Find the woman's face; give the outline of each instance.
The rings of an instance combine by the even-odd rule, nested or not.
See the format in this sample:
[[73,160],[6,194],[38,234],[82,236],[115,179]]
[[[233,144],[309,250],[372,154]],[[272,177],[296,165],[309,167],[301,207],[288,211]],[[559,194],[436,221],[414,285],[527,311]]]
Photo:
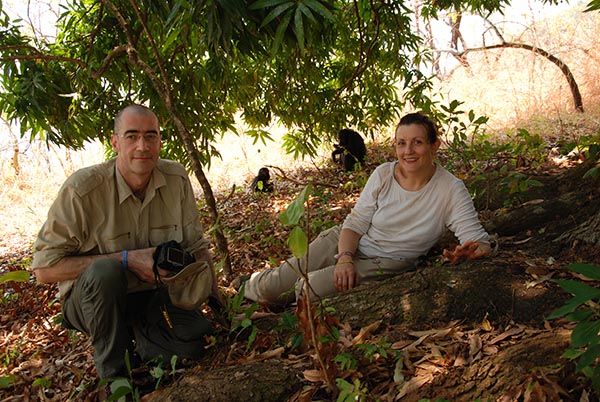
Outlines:
[[415,173],[431,167],[435,158],[438,149],[440,145],[439,139],[433,144],[429,143],[427,132],[424,126],[415,124],[409,125],[402,125],[397,128],[395,135],[395,147],[397,156],[402,170],[407,173]]

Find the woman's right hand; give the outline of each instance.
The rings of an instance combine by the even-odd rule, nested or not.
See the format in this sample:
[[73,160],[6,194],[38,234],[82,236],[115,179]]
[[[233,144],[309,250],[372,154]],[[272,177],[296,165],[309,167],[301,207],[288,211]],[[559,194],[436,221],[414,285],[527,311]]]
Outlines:
[[335,267],[334,274],[334,283],[335,287],[338,292],[342,292],[351,289],[358,284],[358,276],[355,269],[353,261],[351,259],[347,260],[341,260],[337,262]]

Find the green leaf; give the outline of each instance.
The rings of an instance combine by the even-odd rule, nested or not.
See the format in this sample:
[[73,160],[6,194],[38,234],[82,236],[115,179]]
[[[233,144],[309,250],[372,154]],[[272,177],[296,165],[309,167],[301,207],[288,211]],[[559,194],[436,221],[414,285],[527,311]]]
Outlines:
[[176,2],[172,9],[170,14],[165,22],[165,26],[169,26],[171,23],[176,17],[182,4],[185,0],[180,0]]
[[281,46],[287,29],[290,23],[292,17],[292,13],[287,13],[283,18],[280,23],[276,31],[275,37],[272,44],[271,53],[274,57],[278,50]]
[[107,401],[118,401],[122,397],[132,393],[133,388],[129,380],[125,378],[118,378],[110,383],[111,394]]
[[312,189],[310,185],[303,188],[301,192],[287,208],[286,210],[279,214],[279,218],[282,223],[287,226],[296,225],[304,213],[304,202],[308,199],[308,195]]
[[51,387],[52,383],[53,382],[49,379],[45,378],[41,377],[43,378],[37,378],[37,379],[33,381],[32,385],[35,387],[38,386],[44,389],[48,389]]
[[576,298],[573,298],[566,303],[566,304],[559,308],[555,310],[546,317],[547,320],[555,319],[562,316],[570,313],[574,311],[578,307],[588,300],[580,300]]
[[581,309],[576,311],[575,311],[567,316],[567,319],[572,322],[582,322],[580,321],[590,320],[592,316],[593,317],[594,313],[589,309]]
[[568,268],[573,271],[581,274],[589,278],[600,281],[600,267],[590,264],[579,263],[567,265],[567,269]]
[[14,375],[13,374],[9,374],[6,376],[0,376],[0,389],[8,388],[9,387],[13,384],[15,383],[18,378]]
[[308,7],[301,3],[299,3],[298,6],[298,8],[314,25],[318,25],[318,21],[316,19],[313,14]]
[[250,8],[251,10],[255,10],[263,8],[267,8],[279,5],[279,4],[288,3],[291,1],[289,0],[259,0],[251,5]]
[[587,8],[583,11],[585,12],[588,12],[598,10],[600,10],[600,0],[592,0],[587,4]]
[[306,255],[308,247],[308,240],[306,235],[302,229],[298,226],[295,226],[291,232],[288,241],[288,243],[293,255],[297,258],[301,258]]
[[590,322],[586,321],[580,321],[575,327],[572,332],[571,337],[571,343],[573,347],[581,347],[590,344],[597,344],[600,339],[598,333],[600,330],[600,321],[594,321]]
[[587,285],[578,281],[572,280],[556,280],[557,283],[565,290],[573,294],[577,298],[585,301],[597,298],[600,298],[600,289]]
[[304,25],[302,16],[302,12],[300,7],[298,7],[295,12],[294,18],[294,22],[295,32],[298,43],[299,46],[302,53],[304,53],[304,40],[305,42],[304,33]]
[[335,20],[334,16],[323,4],[316,0],[306,0],[305,3],[308,7],[323,17],[329,20],[329,21],[334,22]]
[[[293,6],[293,2],[289,2],[281,5],[272,10],[265,18],[262,22],[260,28],[264,27],[277,18],[281,18],[282,14],[287,10]],[[287,28],[287,23],[286,26]]]
[[576,370],[579,371],[586,367],[591,365],[600,355],[600,345],[593,345],[589,347],[586,350],[579,359],[576,366]]
[[584,350],[580,349],[568,349],[568,350],[564,352],[561,356],[561,358],[572,360],[579,358],[584,352]]
[[1,275],[0,276],[0,284],[1,284],[12,281],[17,282],[27,282],[30,278],[31,274],[29,271],[23,270],[19,270],[17,271],[13,271],[5,273]]

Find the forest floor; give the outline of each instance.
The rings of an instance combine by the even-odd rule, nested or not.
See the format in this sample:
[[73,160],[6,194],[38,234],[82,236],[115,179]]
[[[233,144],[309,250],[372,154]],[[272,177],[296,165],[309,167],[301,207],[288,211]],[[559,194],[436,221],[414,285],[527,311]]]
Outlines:
[[[565,350],[572,325],[564,320],[544,321],[529,325],[491,322],[484,318],[474,327],[466,327],[457,322],[429,328],[428,335],[410,328],[389,325],[383,330],[367,323],[359,330],[347,330],[348,342],[363,340],[374,348],[367,359],[362,359],[360,366],[363,383],[352,383],[342,392],[368,400],[409,400],[415,390],[426,389],[431,399],[444,394],[443,389],[464,382],[464,371],[453,376],[453,369],[496,355],[509,345],[520,345],[524,351],[540,342],[540,330],[556,334],[545,341],[555,345],[553,361]],[[32,279],[25,282],[0,283],[0,401],[93,401],[98,383],[88,337],[60,328],[60,306],[56,298],[56,286],[38,284]],[[234,276],[276,266],[290,253],[285,243],[289,230],[280,223],[278,216],[296,196],[305,183],[312,183],[316,186],[311,201],[311,236],[328,227],[341,222],[354,204],[366,179],[375,166],[386,160],[394,160],[390,147],[375,144],[370,148],[369,159],[362,171],[345,174],[338,167],[326,162],[321,166],[284,171],[273,167],[275,191],[269,194],[253,194],[243,187],[216,194],[229,242]],[[596,211],[582,210],[548,219],[542,226],[523,228],[508,235],[499,235],[496,240],[500,246],[496,257],[524,268],[531,279],[530,287],[544,287],[547,281],[560,277],[572,277],[564,266],[574,262],[599,263],[598,248],[579,244],[549,244],[544,235],[570,226],[597,211],[600,194],[598,183],[576,179],[583,173],[568,174],[579,166],[577,161],[564,160],[562,165],[522,166],[519,173],[537,179],[556,198],[563,192],[579,191],[581,197],[596,206]],[[286,399],[292,401],[329,400],[317,371],[309,365],[311,350],[290,350],[291,339],[284,337],[281,326],[289,317],[285,312],[269,310],[266,306],[259,306],[253,316],[275,317],[275,325],[265,325],[253,320],[248,328],[232,330],[230,317],[224,323],[207,307],[207,315],[214,318],[216,332],[205,358],[192,367],[183,367],[169,373],[155,375],[164,385],[202,370],[217,371],[223,368],[250,363],[259,363],[275,357],[285,359],[301,368],[304,375],[302,388],[296,390]],[[587,380],[573,371],[573,364],[563,359],[560,365],[540,366],[522,375],[522,384],[506,386],[500,399],[509,401],[566,400],[580,401],[597,400]],[[484,226],[492,229],[499,215],[537,200],[520,199],[519,193],[508,195],[496,193],[478,205]],[[0,273],[25,269],[31,260],[30,244],[24,242],[0,257]],[[406,365],[392,364],[381,356],[409,346],[413,352]],[[221,289],[235,303],[235,292],[229,285],[230,278],[221,275]],[[387,336],[395,331],[413,336],[388,344]],[[203,209],[202,216],[206,229],[210,227]],[[142,398],[147,401],[161,390]],[[467,360],[458,359],[466,352]]]

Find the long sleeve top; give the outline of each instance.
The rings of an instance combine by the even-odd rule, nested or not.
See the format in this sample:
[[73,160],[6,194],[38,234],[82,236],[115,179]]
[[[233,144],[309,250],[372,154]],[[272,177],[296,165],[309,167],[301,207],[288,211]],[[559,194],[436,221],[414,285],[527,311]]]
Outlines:
[[422,188],[416,191],[408,191],[401,187],[394,177],[394,169],[396,162],[388,162],[379,166],[369,178],[360,196],[351,212],[344,221],[343,228],[350,229],[361,235],[358,250],[363,254],[370,257],[382,257],[400,260],[413,260],[426,253],[440,240],[446,229],[451,230],[462,244],[469,240],[477,242],[489,242],[489,237],[480,222],[469,193],[463,182],[439,165],[430,181]]

